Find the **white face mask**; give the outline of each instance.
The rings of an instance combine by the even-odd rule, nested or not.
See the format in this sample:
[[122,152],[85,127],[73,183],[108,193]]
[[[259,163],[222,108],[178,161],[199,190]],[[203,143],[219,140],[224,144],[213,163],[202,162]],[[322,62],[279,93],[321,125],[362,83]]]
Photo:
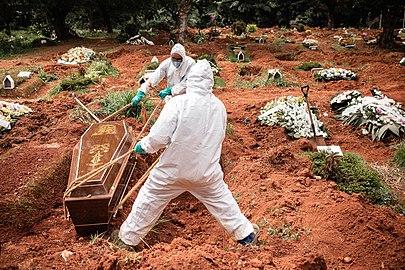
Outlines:
[[179,66],[180,66],[182,62],[178,62],[172,61],[173,65],[177,68],[179,68]]

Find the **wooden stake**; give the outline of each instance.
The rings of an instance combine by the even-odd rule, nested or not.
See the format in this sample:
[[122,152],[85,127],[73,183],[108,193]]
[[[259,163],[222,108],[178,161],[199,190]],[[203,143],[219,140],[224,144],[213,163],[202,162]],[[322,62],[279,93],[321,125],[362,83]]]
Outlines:
[[115,207],[114,212],[117,212],[122,206],[130,196],[132,196],[134,192],[138,189],[138,187],[144,183],[148,177],[151,171],[159,161],[162,154],[154,161],[154,162],[149,168],[142,176],[138,181],[136,185],[131,189],[119,204]]
[[132,106],[132,104],[130,103],[126,105],[112,114],[108,116],[102,120],[100,121],[103,122],[104,122],[112,118],[118,114],[124,111]]
[[99,118],[92,113],[84,104],[80,102],[81,101],[76,98],[78,97],[76,97],[74,92],[72,92],[72,96],[75,101],[85,110],[98,122],[101,122]]

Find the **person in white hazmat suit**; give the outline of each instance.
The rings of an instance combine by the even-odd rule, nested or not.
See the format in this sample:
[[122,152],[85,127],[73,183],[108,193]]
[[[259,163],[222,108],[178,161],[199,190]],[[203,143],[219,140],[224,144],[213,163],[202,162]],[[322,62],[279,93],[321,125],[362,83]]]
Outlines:
[[140,190],[129,215],[120,228],[112,233],[111,237],[130,246],[136,246],[146,235],[156,222],[169,202],[184,192],[188,191],[205,205],[209,211],[232,238],[242,244],[255,244],[260,233],[258,225],[252,223],[243,215],[223,178],[223,173],[219,162],[226,126],[226,110],[224,104],[211,92],[214,82],[211,68],[207,60],[199,60],[191,69],[188,75],[186,94],[174,97],[167,102],[149,134],[136,144],[134,151],[141,154],[153,153],[166,146],[166,148],[157,164],[151,171],[148,179]]
[[171,50],[170,58],[164,60],[155,71],[154,71],[146,82],[144,82],[138,90],[137,95],[133,98],[131,102],[133,106],[137,105],[142,99],[148,91],[150,87],[154,87],[158,85],[166,76],[167,78],[167,88],[158,92],[158,95],[163,99],[169,95],[174,96],[184,94],[186,87],[187,75],[191,67],[195,64],[195,60],[188,56],[186,54],[184,46],[180,44],[175,44]]

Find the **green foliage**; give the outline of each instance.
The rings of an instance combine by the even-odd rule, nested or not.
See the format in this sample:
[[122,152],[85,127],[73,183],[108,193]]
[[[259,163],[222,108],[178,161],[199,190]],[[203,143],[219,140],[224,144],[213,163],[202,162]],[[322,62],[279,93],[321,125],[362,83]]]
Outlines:
[[298,70],[310,71],[311,70],[314,68],[320,68],[323,66],[320,63],[316,62],[304,62],[302,63],[298,66],[295,68]]
[[288,222],[285,221],[284,223],[280,224],[280,226],[273,226],[268,229],[268,233],[269,235],[278,237],[284,240],[298,240],[303,231],[301,228],[292,228],[292,224]]
[[400,143],[402,144],[399,144],[394,154],[393,162],[395,162],[399,168],[405,169],[405,143]]
[[214,84],[213,88],[216,89],[220,89],[226,86],[226,84],[224,80],[220,77],[218,76],[214,76]]
[[226,133],[228,136],[232,136],[234,132],[234,129],[232,124],[228,122],[226,128]]
[[0,32],[0,58],[8,55],[25,53],[34,47],[33,42],[35,40],[42,36],[40,36],[34,32],[30,31],[16,31],[9,35],[5,34],[4,32]]
[[279,77],[277,78],[268,78],[265,83],[265,85],[274,85],[278,87],[284,87],[282,88],[289,87],[297,85],[295,84],[290,82],[284,77]]
[[243,35],[241,34],[246,33],[246,28],[247,26],[245,22],[241,21],[237,21],[233,23],[231,27],[233,33],[238,36]]
[[[116,92],[112,92],[106,95],[102,99],[94,101],[100,103],[101,107],[93,112],[98,115],[103,115],[107,116],[112,114],[123,107],[130,103],[131,103],[132,98],[136,95],[137,91],[136,89],[132,89],[132,90]],[[132,117],[140,120],[140,114],[143,105],[139,104],[135,106],[132,106],[122,113],[127,117]],[[147,112],[151,112],[153,110],[154,104],[144,99],[144,104],[146,108]]]
[[217,66],[217,64],[215,60],[214,56],[206,54],[204,54],[200,56],[196,59],[199,60],[206,59],[208,61],[212,63],[216,66]]
[[77,74],[72,73],[67,77],[63,78],[59,86],[59,91],[76,91],[84,88],[93,83],[94,83],[93,79],[89,77],[84,76]]
[[163,224],[167,222],[169,222],[172,220],[170,219],[159,219],[153,226],[151,230],[149,231],[155,232],[153,233],[159,234],[160,232],[157,227],[161,224]]
[[[250,62],[249,54],[247,50],[246,46],[237,44],[230,44],[227,49],[229,51],[228,60],[232,62],[243,62],[247,63]],[[237,54],[235,50],[242,50],[242,51],[244,55],[244,60],[242,61],[239,60],[237,56]]]
[[257,27],[256,24],[247,24],[246,29],[248,33],[253,33],[257,31]]
[[86,71],[86,75],[94,80],[96,80],[100,77],[107,76],[111,76],[115,78],[119,77],[119,70],[112,66],[111,62],[103,60],[101,61],[93,61]]
[[46,74],[41,68],[41,70],[38,74],[37,76],[43,80],[43,81],[47,83],[58,79],[58,76],[55,74],[49,74],[51,75]]
[[343,157],[338,157],[332,154],[328,154],[323,152],[306,153],[312,160],[312,169],[315,174],[320,176],[327,180],[331,180],[337,183],[339,189],[350,194],[357,193],[362,194],[365,198],[369,199],[372,203],[377,204],[394,207],[399,203],[388,186],[386,186],[376,171],[372,170],[365,160],[357,154],[348,152],[344,153]]
[[199,32],[195,34],[194,38],[194,42],[197,44],[200,44],[206,41],[206,37],[205,34],[200,31]]

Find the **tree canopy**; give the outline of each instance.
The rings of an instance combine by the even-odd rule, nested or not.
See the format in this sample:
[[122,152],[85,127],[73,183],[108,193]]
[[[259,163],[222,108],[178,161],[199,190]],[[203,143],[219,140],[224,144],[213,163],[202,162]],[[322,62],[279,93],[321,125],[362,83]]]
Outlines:
[[18,29],[30,27],[36,29],[46,35],[53,33],[60,39],[69,38],[78,29],[102,29],[109,32],[119,28],[125,34],[132,35],[143,29],[157,28],[167,30],[179,28],[181,33],[187,30],[187,25],[194,27],[203,28],[211,26],[215,16],[215,24],[221,26],[230,25],[236,21],[255,24],[261,27],[270,27],[274,26],[289,27],[295,22],[300,22],[306,25],[332,28],[337,27],[378,27],[381,15],[384,32],[381,38],[384,43],[393,43],[393,30],[402,26],[401,19],[405,5],[402,0],[289,0],[258,0],[254,1],[242,0],[235,1],[225,0],[212,1],[204,0],[151,0],[145,1],[113,0],[39,0],[35,1],[21,0],[0,2],[0,28],[8,34],[14,29]]

